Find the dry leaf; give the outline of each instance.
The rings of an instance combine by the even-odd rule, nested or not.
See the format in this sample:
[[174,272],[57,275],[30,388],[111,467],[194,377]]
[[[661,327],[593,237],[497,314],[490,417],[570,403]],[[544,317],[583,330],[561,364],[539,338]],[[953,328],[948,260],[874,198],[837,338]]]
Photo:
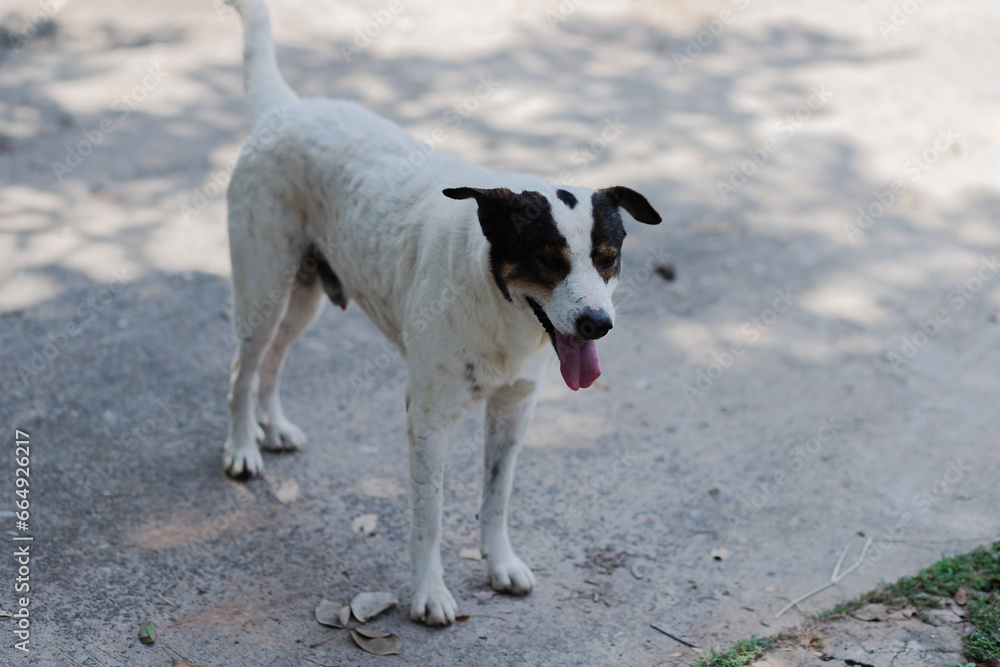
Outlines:
[[140,642],[145,645],[149,645],[155,643],[156,631],[154,623],[150,622],[138,631],[138,637]]
[[710,553],[713,559],[720,561],[725,560],[730,557],[730,551],[725,548],[713,548]]
[[350,605],[344,605],[340,610],[338,619],[343,627],[347,627],[350,620],[351,610]]
[[357,628],[350,631],[351,636],[354,642],[361,648],[370,653],[381,656],[399,654],[401,650],[402,642],[400,638],[395,634],[387,633],[361,628]]
[[362,623],[374,617],[398,603],[396,596],[389,592],[363,592],[355,596],[350,605],[355,617]]
[[465,559],[482,560],[482,555],[479,549],[475,548],[467,548],[459,551],[459,557]]
[[500,611],[500,613],[513,613],[514,610],[512,609],[503,609],[498,611]]
[[330,627],[339,628],[343,628],[347,627],[347,622],[343,619],[340,608],[329,600],[323,599],[316,608],[315,613],[315,618],[319,623]]
[[954,595],[954,600],[958,605],[962,606],[966,605],[968,598],[967,594],[964,588],[959,588]]
[[677,658],[683,656],[683,653],[679,652],[675,652],[670,654],[669,653],[669,657]]
[[494,595],[495,595],[495,591],[480,591],[472,593],[473,597],[485,602],[491,600]]
[[463,614],[463,615],[456,616],[456,621],[459,622],[463,622],[468,621],[471,617],[471,616],[467,614]]
[[270,485],[273,494],[280,503],[287,504],[293,503],[299,497],[300,491],[300,485],[293,479],[282,479],[266,476],[266,478]]
[[764,590],[767,592],[774,593],[780,591],[780,586],[778,585],[773,585],[766,587]]
[[208,667],[204,664],[193,664],[185,660],[174,660],[172,667]]
[[377,514],[366,514],[356,517],[352,522],[352,531],[356,533],[360,532],[369,535],[374,532],[377,524],[378,516]]

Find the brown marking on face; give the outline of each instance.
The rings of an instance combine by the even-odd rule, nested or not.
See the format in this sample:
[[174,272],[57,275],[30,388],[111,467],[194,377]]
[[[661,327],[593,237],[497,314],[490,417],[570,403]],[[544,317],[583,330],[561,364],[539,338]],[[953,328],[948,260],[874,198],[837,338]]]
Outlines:
[[498,287],[506,299],[511,299],[510,288],[520,288],[548,299],[556,285],[567,277],[571,268],[568,243],[561,233],[552,215],[551,204],[545,196],[535,191],[526,191],[516,194],[505,188],[482,190],[471,188],[457,188],[443,191],[446,196],[456,199],[476,198],[478,205],[478,214],[483,232],[490,243],[490,257],[491,269]]

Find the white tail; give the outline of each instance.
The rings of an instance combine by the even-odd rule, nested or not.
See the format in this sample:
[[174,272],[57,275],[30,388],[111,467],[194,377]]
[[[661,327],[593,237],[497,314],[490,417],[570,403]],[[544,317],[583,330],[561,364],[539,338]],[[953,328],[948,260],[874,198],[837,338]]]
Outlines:
[[235,7],[241,15],[244,26],[245,43],[244,52],[244,82],[247,105],[255,124],[270,110],[297,101],[298,97],[283,78],[278,67],[267,7],[263,0],[226,0],[226,3]]

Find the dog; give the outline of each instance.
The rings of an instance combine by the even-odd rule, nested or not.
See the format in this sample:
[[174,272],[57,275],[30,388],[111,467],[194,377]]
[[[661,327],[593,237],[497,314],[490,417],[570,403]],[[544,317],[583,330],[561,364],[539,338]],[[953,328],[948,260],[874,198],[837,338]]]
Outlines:
[[598,190],[558,185],[532,175],[493,172],[459,159],[420,149],[422,144],[396,125],[350,101],[298,98],[280,74],[264,0],[233,0],[245,26],[245,97],[256,127],[235,165],[228,191],[228,220],[237,340],[229,391],[230,426],[224,449],[224,470],[236,478],[256,476],[263,467],[257,440],[266,450],[295,450],[307,441],[303,432],[285,417],[278,393],[285,350],[315,318],[326,295],[337,306],[355,302],[408,361],[405,397],[410,457],[411,528],[409,538],[412,584],[411,619],[431,625],[451,624],[458,605],[444,583],[440,554],[443,468],[450,432],[471,407],[485,400],[485,472],[480,512],[481,550],[493,589],[523,596],[536,584],[530,567],[514,553],[508,536],[507,515],[515,462],[544,378],[557,358],[565,382],[573,391],[590,386],[601,374],[595,341],[611,331],[616,316],[612,296],[621,272],[621,246],[625,236],[620,208],[642,223],[658,224],[662,218],[642,195],[621,185]]

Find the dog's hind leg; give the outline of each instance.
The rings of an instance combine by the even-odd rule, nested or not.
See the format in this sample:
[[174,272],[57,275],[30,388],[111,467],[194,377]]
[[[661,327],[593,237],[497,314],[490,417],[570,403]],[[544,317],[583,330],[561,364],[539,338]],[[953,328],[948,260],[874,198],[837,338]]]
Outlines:
[[264,434],[261,447],[269,451],[293,451],[299,449],[307,440],[302,430],[286,418],[281,402],[279,385],[286,351],[289,346],[312,322],[320,311],[323,301],[324,291],[314,266],[312,272],[306,264],[311,258],[307,257],[289,299],[288,307],[259,371],[260,381],[259,398]]
[[485,466],[482,504],[479,515],[481,531],[481,551],[486,563],[492,586],[496,590],[521,595],[529,593],[536,582],[528,565],[513,553],[508,534],[508,505],[516,460],[524,436],[531,419],[537,398],[538,383],[527,380],[521,380],[513,385],[496,391],[487,402],[485,421]]
[[256,192],[247,192],[243,180],[235,179],[230,188],[229,236],[233,271],[234,303],[234,321],[238,343],[232,367],[229,396],[230,418],[229,434],[224,449],[224,463],[227,473],[234,477],[255,476],[261,472],[262,460],[256,441],[258,428],[255,417],[259,380],[258,369],[287,310],[298,258],[285,231],[297,222],[293,213],[284,209],[278,201],[261,188]]

